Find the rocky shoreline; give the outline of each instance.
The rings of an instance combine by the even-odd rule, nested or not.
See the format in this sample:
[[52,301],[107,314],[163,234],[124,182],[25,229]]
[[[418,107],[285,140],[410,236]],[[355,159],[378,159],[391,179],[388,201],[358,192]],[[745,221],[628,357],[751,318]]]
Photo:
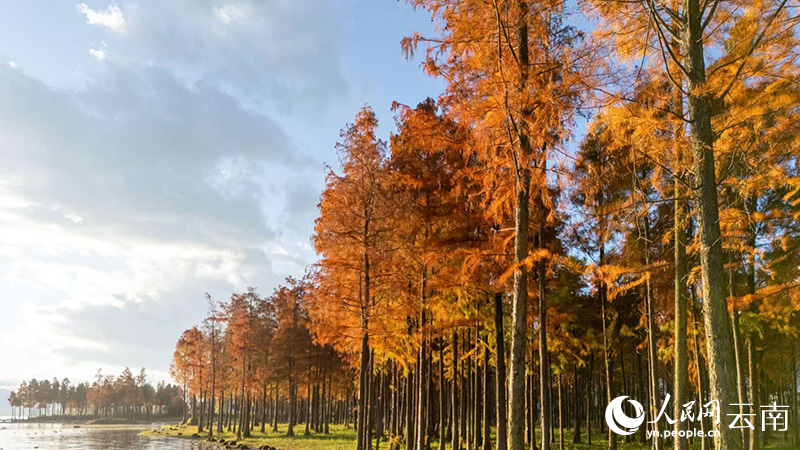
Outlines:
[[[191,435],[184,435],[180,432],[175,433],[177,434],[162,433],[162,430],[154,430],[149,433],[155,436],[164,436],[183,439],[201,440],[219,446],[220,448],[231,449],[267,450],[284,450],[267,444],[256,446],[249,445],[245,443],[234,440],[227,440],[223,438],[204,437],[195,432]],[[168,431],[177,431],[179,428],[170,427]]]

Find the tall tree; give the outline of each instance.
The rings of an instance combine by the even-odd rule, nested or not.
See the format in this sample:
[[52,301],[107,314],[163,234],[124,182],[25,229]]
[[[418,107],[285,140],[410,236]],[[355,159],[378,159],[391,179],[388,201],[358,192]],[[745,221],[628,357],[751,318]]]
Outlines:
[[388,251],[385,237],[389,230],[390,210],[385,199],[388,188],[385,181],[385,142],[376,137],[377,119],[370,107],[364,107],[358,114],[353,124],[342,130],[337,148],[341,161],[342,175],[329,170],[327,184],[320,201],[320,216],[316,222],[314,242],[320,256],[317,300],[311,308],[312,319],[318,323],[324,318],[337,323],[337,328],[324,332],[317,327],[318,334],[339,348],[350,349],[354,339],[360,343],[360,373],[358,408],[358,450],[366,449],[367,443],[362,434],[366,427],[370,345],[370,323],[381,301],[379,281],[382,261]]

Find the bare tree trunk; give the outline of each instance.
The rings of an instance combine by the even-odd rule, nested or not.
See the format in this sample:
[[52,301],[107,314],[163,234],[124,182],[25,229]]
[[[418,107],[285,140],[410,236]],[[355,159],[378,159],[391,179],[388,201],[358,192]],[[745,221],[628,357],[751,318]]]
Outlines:
[[[359,389],[357,427],[358,436],[357,441],[357,450],[368,450],[366,439],[365,429],[367,425],[366,412],[367,405],[366,400],[368,394],[367,387],[368,383],[369,361],[370,356],[368,322],[368,312],[370,282],[369,275],[369,257],[365,248],[364,255],[364,281],[363,285],[364,291],[359,293],[361,298],[362,338]],[[364,236],[368,235],[368,224],[365,224]],[[362,288],[361,283],[359,283],[359,290]]]
[[[266,426],[267,414],[266,409],[267,403],[266,405],[267,397],[267,386],[265,381],[262,387],[262,398],[261,396],[262,401],[261,406],[260,418],[261,430],[260,428],[261,433],[266,433]],[[221,408],[222,411],[222,405]],[[217,430],[220,431],[222,430]]]
[[446,416],[445,409],[446,405],[445,388],[445,382],[444,373],[445,369],[444,362],[444,338],[439,338],[439,358],[438,362],[439,368],[438,373],[439,377],[439,450],[446,450],[446,424],[445,420]]
[[586,419],[587,439],[587,443],[590,447],[592,446],[591,407],[593,398],[594,370],[594,354],[592,350],[590,350],[589,363],[587,367],[586,404]]
[[[674,189],[673,196],[674,216],[673,221],[675,274],[674,275],[674,385],[673,396],[675,418],[680,418],[681,408],[688,398],[688,355],[687,332],[687,280],[688,268],[686,252],[686,203],[682,181],[679,176],[685,175],[682,169],[684,165],[682,148],[683,144],[684,127],[682,120],[675,120],[673,151],[676,162],[675,166],[682,170],[677,173],[673,182]],[[679,434],[684,427],[679,419],[674,425],[675,436],[674,441],[674,450],[688,450],[688,440]],[[677,117],[683,117],[683,95],[680,89],[675,88],[673,94],[673,108]],[[680,45],[676,40],[672,46]]]
[[374,359],[374,349],[370,349],[368,372],[366,377],[367,383],[366,390],[367,396],[366,400],[365,419],[365,447],[370,450],[372,447],[372,434],[374,428],[373,409],[374,396],[372,390],[374,381],[373,377]]
[[[251,397],[249,391],[246,396],[246,401],[243,405],[244,410],[243,414],[242,429],[242,436],[245,438],[249,438],[251,435]],[[291,419],[290,422],[291,425]]]
[[[609,340],[607,326],[607,322],[605,306],[606,300],[606,287],[604,282],[600,280],[598,288],[599,301],[601,305],[601,314],[603,338],[604,364],[606,383],[606,400],[607,404],[611,402],[613,397],[612,393],[613,389],[612,371],[610,367]],[[617,450],[617,434],[608,429],[608,441],[610,450]],[[604,242],[601,240],[599,247],[599,266],[603,267],[605,253]]]
[[363,331],[361,354],[359,393],[358,404],[357,429],[358,434],[357,445],[357,450],[367,450],[364,431],[366,427],[366,398],[367,394],[366,390],[369,365],[369,355],[368,332],[365,328]]
[[[509,387],[510,420],[509,427],[509,441],[511,450],[524,450],[525,440],[525,358],[528,298],[527,292],[528,284],[528,270],[520,263],[528,257],[528,231],[531,172],[526,161],[519,162],[516,169],[515,248],[514,262],[518,265],[514,272],[514,295],[512,309],[512,330]],[[520,74],[518,90],[521,94],[528,88],[527,70],[529,59],[527,14],[523,14],[519,17],[517,51],[519,64],[523,69]],[[526,131],[522,130],[518,133],[519,144],[523,155],[532,155],[531,145]],[[519,0],[521,11],[527,11],[527,1]]]
[[419,377],[417,407],[417,431],[416,435],[417,441],[416,448],[419,450],[427,450],[427,413],[426,390],[428,377],[426,361],[427,355],[427,344],[425,330],[427,324],[426,305],[425,306],[426,298],[427,270],[423,269],[422,273],[420,297],[421,298],[422,308],[420,315],[420,333],[421,341],[418,360]]
[[279,389],[276,381],[274,389],[275,391],[275,396],[273,410],[273,422],[272,431],[277,434],[278,430],[278,417]]
[[452,422],[452,450],[461,450],[460,441],[459,414],[460,414],[459,405],[459,385],[458,381],[459,377],[458,363],[459,359],[458,352],[458,335],[456,331],[454,331],[452,337]]
[[573,394],[573,410],[574,430],[572,443],[581,443],[580,418],[580,404],[579,400],[580,396],[580,389],[578,381],[578,365],[577,362],[573,365],[573,379],[574,385]]
[[494,300],[494,316],[496,339],[496,398],[497,432],[496,450],[507,450],[507,412],[506,393],[507,392],[506,381],[505,348],[504,335],[503,293],[495,293]]
[[241,434],[243,425],[242,418],[244,416],[243,412],[245,397],[245,377],[246,359],[247,358],[243,357],[241,371],[242,369],[241,389],[240,402],[239,407],[240,417],[239,426],[237,430],[237,440],[240,440],[242,436]]
[[475,355],[473,359],[473,403],[472,401],[473,409],[473,449],[480,449],[482,438],[481,434],[482,430],[481,426],[482,416],[481,401],[482,397],[481,392],[481,378],[482,380],[479,354],[480,332],[479,328],[476,327],[475,334]]
[[[750,400],[752,411],[758,411],[760,405],[759,378],[757,371],[757,367],[755,347],[753,335],[747,338],[748,366],[750,385]],[[760,446],[760,421],[758,415],[753,417],[754,427],[750,434],[749,450],[759,450]]]
[[[727,309],[723,257],[719,219],[718,197],[713,144],[714,138],[711,121],[711,103],[707,93],[704,53],[703,20],[703,11],[700,0],[686,0],[685,14],[686,20],[682,42],[687,70],[688,92],[688,110],[690,118],[690,135],[694,159],[694,174],[696,183],[697,217],[699,228],[704,320],[709,367],[710,397],[719,401],[720,406],[736,403],[735,356],[732,346],[733,337]],[[715,438],[715,448],[727,450],[742,450],[741,434],[725,426],[716,426],[719,433]]]
[[415,441],[414,438],[414,419],[413,421],[414,413],[414,380],[416,372],[413,365],[412,365],[406,377],[405,416],[405,438],[407,450],[414,450]]
[[[692,320],[694,336],[694,345],[695,363],[697,368],[698,402],[704,403],[706,392],[705,362],[701,354],[700,337],[700,331],[697,324],[699,320],[694,289],[692,288],[691,292],[692,312]],[[707,418],[703,417],[700,421],[701,430],[703,434],[700,439],[701,441],[701,450],[706,450],[710,448],[709,441],[707,434],[709,430]]]
[[[296,411],[296,406],[297,388],[296,384],[294,380],[290,374],[289,381],[289,403],[288,420],[287,437],[294,437],[294,430]],[[249,425],[246,424],[245,435],[249,434]],[[248,405],[249,403],[249,397],[248,399]]]
[[561,372],[558,372],[557,376],[558,388],[558,411],[559,433],[559,449],[564,450],[564,441],[563,412],[563,404],[562,400],[563,392],[563,385],[562,380],[563,376]]
[[310,426],[312,415],[312,404],[311,400],[312,396],[311,385],[311,377],[309,373],[309,379],[307,383],[307,403],[305,408],[307,416],[305,422],[305,426],[304,435],[309,437],[310,433]]
[[482,450],[490,450],[490,402],[491,400],[489,395],[490,391],[490,378],[489,374],[490,372],[489,349],[487,345],[483,349],[483,428],[483,433]]
[[[731,312],[731,320],[733,335],[734,350],[736,367],[737,393],[739,406],[739,413],[743,415],[749,413],[749,408],[747,404],[745,389],[744,365],[742,362],[742,348],[739,318],[739,311],[734,303]],[[741,438],[743,443],[743,447],[747,447],[749,440],[749,428],[741,428]],[[734,299],[733,282],[733,268],[729,268],[729,296]]]

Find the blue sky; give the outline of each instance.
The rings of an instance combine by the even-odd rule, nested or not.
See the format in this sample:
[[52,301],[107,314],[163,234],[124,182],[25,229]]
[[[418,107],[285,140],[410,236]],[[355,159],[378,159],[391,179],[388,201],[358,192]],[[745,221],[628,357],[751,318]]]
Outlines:
[[395,0],[158,0],[78,1],[28,0],[6,4],[0,23],[0,337],[0,387],[10,387],[29,377],[89,379],[100,366],[106,373],[145,366],[157,378],[165,378],[174,343],[181,331],[203,318],[206,290],[219,300],[253,285],[266,295],[287,275],[299,275],[315,257],[309,241],[324,176],[324,163],[337,164],[334,146],[340,130],[366,102],[374,107],[386,138],[393,125],[391,102],[413,104],[441,92],[442,84],[423,75],[418,62],[403,59],[399,40],[415,31],[431,33],[430,16]]

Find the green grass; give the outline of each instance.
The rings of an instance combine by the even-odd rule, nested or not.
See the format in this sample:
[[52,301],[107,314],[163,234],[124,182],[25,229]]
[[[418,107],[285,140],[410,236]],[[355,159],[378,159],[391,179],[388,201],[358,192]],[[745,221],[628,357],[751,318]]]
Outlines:
[[[356,448],[356,434],[352,428],[348,429],[341,425],[331,425],[329,435],[311,432],[310,436],[304,436],[305,426],[301,424],[295,427],[295,437],[286,437],[287,424],[279,424],[279,432],[275,433],[271,432],[271,427],[267,427],[267,433],[261,433],[258,427],[252,433],[252,438],[238,440],[237,443],[243,443],[253,448],[268,445],[283,450],[352,450]],[[184,426],[168,425],[159,430],[142,433],[151,436],[170,436],[190,439],[193,434],[197,433],[197,426]],[[219,434],[215,431],[214,436],[215,440],[221,438],[227,441],[236,440],[236,434],[227,432]],[[201,434],[203,440],[207,435],[207,431]]]
[[[592,428],[592,446],[586,443],[587,437],[586,430],[582,429],[581,438],[583,443],[572,444],[573,432],[569,429],[565,429],[564,438],[564,450],[608,450],[607,430],[600,430]],[[761,450],[796,450],[799,448],[791,443],[791,436],[788,443],[783,441],[783,433],[774,433],[770,438],[770,443]],[[638,433],[635,442],[625,442],[625,437],[621,436],[618,439],[618,450],[648,450],[652,449],[651,442],[641,443]],[[554,429],[554,439],[551,444],[551,450],[559,450],[559,429]],[[700,450],[700,440],[695,438],[694,443],[690,446],[691,450]],[[536,428],[537,449],[541,449],[540,444],[541,437],[539,428]],[[438,440],[434,439],[431,443],[431,450],[440,450]],[[495,434],[495,428],[491,428],[491,449],[494,450]],[[672,440],[661,448],[672,449]],[[445,450],[452,450],[451,443],[448,439]],[[388,445],[381,444],[381,450],[388,449]],[[466,447],[462,437],[462,449]],[[526,449],[531,448],[526,445]]]
[[[267,445],[283,450],[354,450],[356,446],[356,436],[353,428],[346,428],[342,425],[330,425],[330,434],[326,435],[312,432],[308,437],[304,435],[305,425],[301,424],[295,427],[295,437],[286,437],[287,424],[281,424],[277,433],[270,432],[268,427],[267,433],[262,433],[257,429],[253,432],[251,438],[238,441],[254,448]],[[571,430],[565,430],[564,450],[603,450],[608,448],[605,432],[593,429],[591,446],[585,443],[586,439],[586,433],[584,429],[581,436],[584,443],[572,444],[572,434]],[[169,436],[190,439],[193,434],[197,432],[197,426],[183,426],[167,425],[160,430],[144,432],[145,435],[156,436]],[[763,450],[792,450],[797,448],[789,442],[783,442],[783,434],[776,434],[771,437],[771,443]],[[650,443],[632,442],[625,442],[625,438],[619,438],[618,445],[619,450],[647,450],[651,448]],[[215,439],[223,438],[227,441],[236,440],[236,434],[226,432],[221,434],[214,433]],[[551,446],[552,450],[559,450],[558,430],[555,430],[555,440]],[[386,438],[380,444],[380,450],[388,450],[390,446]],[[431,443],[431,450],[439,450],[438,440],[434,439]],[[699,440],[695,439],[692,450],[699,450],[700,446]],[[494,429],[492,429],[492,448],[494,448]],[[449,440],[446,445],[447,450],[451,449]],[[207,431],[201,434],[203,439],[207,435]]]

